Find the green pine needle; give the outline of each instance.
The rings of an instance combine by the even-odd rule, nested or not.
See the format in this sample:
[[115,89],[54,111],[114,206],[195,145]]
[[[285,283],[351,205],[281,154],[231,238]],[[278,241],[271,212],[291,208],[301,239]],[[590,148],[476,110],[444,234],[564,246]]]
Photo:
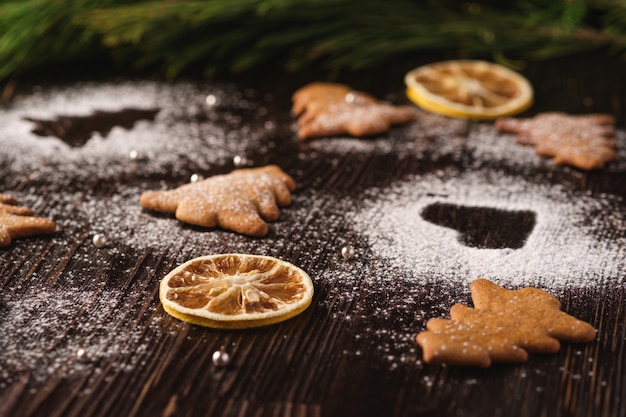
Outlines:
[[455,52],[460,56],[490,56],[501,61],[520,58],[539,59],[586,50],[604,48],[623,53],[626,49],[626,5],[621,0],[516,0],[500,5],[496,2],[463,2],[448,0],[362,0],[358,2],[345,0],[152,0],[129,3],[121,0],[44,0],[0,1],[0,80],[20,75],[28,70],[62,64],[86,62],[94,58],[110,60],[122,68],[142,68],[173,78],[190,69],[203,68],[207,74],[254,71],[263,67],[296,72],[314,64],[323,68],[354,70],[381,65],[402,57],[411,57],[427,51]]

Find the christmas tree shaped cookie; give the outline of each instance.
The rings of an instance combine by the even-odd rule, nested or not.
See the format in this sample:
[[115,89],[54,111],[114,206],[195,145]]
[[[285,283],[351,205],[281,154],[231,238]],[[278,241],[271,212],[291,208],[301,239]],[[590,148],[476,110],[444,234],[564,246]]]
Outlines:
[[0,194],[0,247],[9,246],[14,238],[26,237],[41,234],[47,234],[54,233],[56,229],[56,225],[53,221],[43,218],[33,216],[33,212],[30,208],[17,206],[17,202],[14,198],[4,194]]
[[294,180],[277,166],[270,165],[265,167],[246,169],[240,169],[224,175],[218,175],[168,191],[145,191],[140,198],[140,204],[145,208],[156,211],[175,214],[176,218],[183,222],[202,227],[220,227],[246,235],[260,237],[268,234],[268,226],[265,220],[272,221],[279,219],[279,207],[288,206],[291,202],[291,194],[295,189],[296,185]]
[[495,125],[496,129],[505,132],[517,133],[517,143],[534,146],[536,153],[543,156],[553,157],[556,164],[566,164],[585,170],[601,169],[609,162],[616,158],[617,141],[613,139],[615,131],[614,126],[615,120],[613,116],[606,114],[573,115],[557,112],[540,113],[535,117],[526,119],[510,118],[499,119]]
[[478,279],[471,284],[470,289],[475,308],[457,304],[450,309],[450,320],[436,318],[428,321],[427,330],[418,334],[416,340],[422,348],[425,362],[487,367],[493,362],[522,362],[528,360],[528,353],[554,353],[560,349],[559,340],[574,342],[587,342],[594,339],[596,332],[592,326],[571,316],[560,310],[560,303],[557,298],[545,291],[535,288],[525,288],[517,290],[507,290],[485,279]]
[[394,125],[407,123],[415,119],[415,110],[407,106],[396,106],[383,102],[364,92],[354,90],[346,85],[316,82],[307,85],[294,92],[292,112],[298,117],[298,135],[301,140],[306,140],[314,138],[347,135],[358,137],[370,136],[385,133]]

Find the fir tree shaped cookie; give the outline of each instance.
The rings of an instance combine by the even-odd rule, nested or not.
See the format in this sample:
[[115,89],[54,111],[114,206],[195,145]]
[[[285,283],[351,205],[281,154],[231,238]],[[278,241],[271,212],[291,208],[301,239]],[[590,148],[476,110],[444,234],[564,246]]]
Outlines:
[[567,164],[586,170],[603,168],[605,164],[615,159],[616,155],[617,142],[613,139],[614,133],[614,118],[610,115],[604,114],[571,115],[557,112],[540,113],[535,117],[526,119],[512,118],[504,118],[497,121],[495,126],[499,131],[517,133],[517,143],[534,146],[536,153],[543,156],[553,157],[556,164]]
[[560,310],[560,303],[557,298],[543,290],[535,288],[525,288],[517,290],[507,290],[485,279],[478,279],[471,284],[470,289],[475,309],[458,304],[451,307],[449,320],[436,318],[428,321],[427,330],[418,334],[416,340],[422,348],[425,362],[485,367],[489,367],[492,362],[522,362],[528,360],[528,353],[554,353],[560,349],[559,340],[574,342],[587,342],[593,340],[596,333],[592,326],[571,316]]
[[381,134],[388,131],[392,125],[407,123],[415,119],[415,110],[408,106],[396,106],[383,102],[364,92],[356,91],[345,85],[338,84],[317,82],[305,86],[294,92],[292,112],[298,117],[298,135],[301,140],[331,136],[348,135],[359,137]]
[[207,227],[219,226],[243,234],[258,237],[268,234],[268,225],[264,220],[273,221],[279,218],[279,207],[290,205],[291,199],[291,192],[295,190],[295,181],[277,166],[270,165],[261,168],[239,169],[225,175],[217,175],[198,182],[184,185],[174,190],[162,191],[147,191],[141,195],[140,204],[147,209],[173,214],[181,221],[198,226]]
[[33,216],[33,212],[30,208],[17,206],[17,202],[14,198],[4,194],[0,194],[0,247],[9,246],[14,238],[19,238],[42,234],[47,234],[54,233],[56,229],[56,225],[53,221],[43,218]]

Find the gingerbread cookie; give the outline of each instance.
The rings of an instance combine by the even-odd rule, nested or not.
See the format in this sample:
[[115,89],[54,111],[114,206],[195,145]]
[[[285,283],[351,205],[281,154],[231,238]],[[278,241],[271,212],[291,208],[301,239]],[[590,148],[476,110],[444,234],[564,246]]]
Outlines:
[[47,234],[54,233],[56,229],[56,225],[53,221],[43,218],[33,216],[33,212],[30,208],[24,207],[16,206],[17,202],[15,198],[9,196],[4,194],[0,194],[0,247],[9,246],[13,238],[19,238],[42,234]]
[[345,85],[326,83],[312,83],[296,91],[293,96],[293,104],[292,111],[298,118],[298,137],[303,140],[320,137],[336,136],[345,134],[357,137],[381,134],[389,130],[392,125],[410,122],[415,119],[415,112],[413,108],[406,106],[395,106],[379,101],[367,93],[356,91]]
[[517,133],[517,143],[534,146],[537,154],[554,158],[555,163],[571,165],[586,170],[598,169],[616,158],[616,152],[617,142],[612,139],[614,135],[614,118],[607,114],[594,114],[574,116],[556,112],[542,113],[532,118],[527,119],[507,118],[498,120],[495,125],[499,131]]
[[545,291],[535,288],[525,288],[517,290],[507,290],[485,279],[478,279],[471,284],[470,289],[475,309],[459,304],[453,306],[450,311],[451,320],[434,318],[428,321],[427,330],[418,334],[416,340],[422,348],[425,362],[485,367],[489,367],[492,362],[522,362],[527,360],[529,353],[554,353],[560,349],[559,340],[574,342],[587,342],[594,339],[596,332],[592,326],[561,311],[558,299]]
[[291,201],[291,192],[295,190],[295,181],[277,166],[271,165],[267,167],[235,170],[229,174],[215,176],[168,191],[148,191],[141,195],[140,202],[143,207],[160,212],[174,213],[177,219],[197,226],[212,227],[219,226],[242,234],[259,237],[268,234],[268,225],[263,219],[271,221],[279,218],[279,207],[289,205]]

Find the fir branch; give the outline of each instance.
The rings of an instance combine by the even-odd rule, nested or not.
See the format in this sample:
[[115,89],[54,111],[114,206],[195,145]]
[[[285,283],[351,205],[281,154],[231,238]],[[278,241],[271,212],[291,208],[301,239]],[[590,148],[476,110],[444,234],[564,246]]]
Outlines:
[[618,0],[514,0],[503,5],[496,2],[461,3],[453,0],[362,0],[358,2],[346,0],[146,0],[129,4],[122,0],[76,0],[69,2],[58,0],[0,1],[0,80],[34,68],[65,62],[82,62],[94,57],[112,58],[119,66],[144,68],[173,77],[191,68],[204,67],[207,73],[252,71],[264,67],[281,68],[295,72],[314,64],[327,68],[353,70],[379,65],[426,51],[446,50],[465,56],[521,57],[538,59],[590,49],[609,47],[618,52],[626,51],[626,6]]
[[95,1],[86,1],[77,5],[60,1],[31,0],[27,1],[5,2],[0,3],[0,68],[0,80],[9,76],[37,66],[52,65],[60,61],[65,61],[80,57],[87,59],[99,51],[97,38],[84,28],[78,28],[71,24],[71,20],[75,15],[92,8],[93,4],[102,3]]

